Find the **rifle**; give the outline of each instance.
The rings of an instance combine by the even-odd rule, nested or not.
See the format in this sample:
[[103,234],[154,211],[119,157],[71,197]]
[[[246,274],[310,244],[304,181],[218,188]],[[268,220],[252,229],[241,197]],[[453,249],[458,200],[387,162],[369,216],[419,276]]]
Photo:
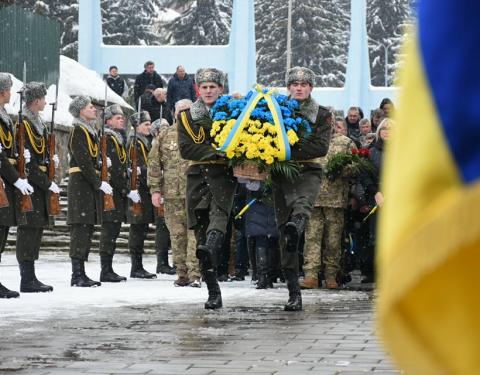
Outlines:
[[[100,146],[101,150],[101,158],[102,162],[101,169],[101,180],[107,182],[108,182],[108,176],[107,153],[107,139],[105,133],[105,114],[107,106],[107,91],[108,89],[107,82],[105,82],[105,91],[104,108],[102,121],[101,134]],[[103,193],[103,211],[110,211],[115,210],[115,206],[113,198],[113,195]]]
[[[162,202],[159,207],[155,207],[156,213],[158,217],[163,217],[165,216],[164,205]],[[159,119],[161,125],[163,113],[163,105],[161,105],[160,108],[159,115]],[[158,134],[155,135],[158,137]]]
[[[18,115],[18,157],[17,164],[19,176],[20,178],[25,179],[27,178],[25,170],[25,159],[24,155],[25,145],[25,124],[24,124],[22,108],[23,107],[24,91],[26,87],[26,64],[24,61],[23,72],[23,88],[18,92],[20,95],[20,105]],[[20,198],[20,212],[24,213],[26,212],[33,211],[33,206],[32,201],[30,195],[26,195],[22,194]]]
[[[58,94],[58,90],[59,82],[57,78],[55,101],[51,103],[52,109],[50,132],[48,140],[48,146],[49,152],[48,157],[49,159],[47,175],[50,182],[55,182],[55,163],[53,158],[55,154],[55,146],[56,144],[54,130],[54,118],[55,112],[57,108]],[[59,200],[59,193],[50,192],[49,203],[49,215],[53,216],[60,215],[61,211]]]
[[[137,167],[138,163],[137,152],[137,130],[133,120],[132,124],[134,133],[133,141],[130,146],[129,154],[131,163],[131,169],[130,190],[138,190],[138,178]],[[143,211],[142,206],[140,202],[132,202],[131,209],[133,216],[138,216],[142,215]],[[139,97],[138,102],[138,121],[140,121],[141,115],[141,97]]]

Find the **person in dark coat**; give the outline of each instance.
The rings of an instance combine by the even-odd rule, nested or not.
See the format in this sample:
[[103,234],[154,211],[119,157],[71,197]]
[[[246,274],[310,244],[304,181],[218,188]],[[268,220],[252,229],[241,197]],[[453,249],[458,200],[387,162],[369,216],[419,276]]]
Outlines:
[[115,253],[116,246],[116,242],[119,236],[122,222],[126,222],[126,214],[127,198],[135,202],[140,202],[140,197],[137,190],[130,191],[128,184],[127,173],[127,162],[126,143],[122,133],[124,129],[124,115],[120,105],[113,105],[106,108],[105,117],[106,124],[104,129],[107,142],[106,153],[111,165],[109,168],[110,182],[113,188],[114,210],[107,211],[103,210],[101,214],[101,224],[100,247],[99,249],[101,264],[100,282],[117,282],[126,281],[126,278],[115,273],[112,266],[113,257]]
[[233,199],[236,186],[236,181],[225,157],[219,155],[212,145],[213,140],[210,134],[213,120],[210,115],[209,109],[217,100],[223,91],[224,75],[221,71],[213,68],[206,68],[197,70],[196,78],[201,96],[188,110],[181,111],[178,117],[178,141],[182,158],[191,161],[191,165],[187,171],[186,203],[188,228],[194,230],[197,243],[197,257],[200,261],[202,275],[207,285],[209,296],[205,305],[205,309],[216,309],[222,307],[221,291],[216,276],[217,255],[223,244],[233,204]]
[[109,74],[106,80],[108,86],[118,95],[124,98],[128,98],[128,87],[126,82],[118,73],[118,68],[115,66],[111,66],[109,69]]
[[[13,132],[13,123],[10,117],[7,113],[4,107],[10,101],[12,82],[10,75],[6,73],[0,73],[0,181],[3,185],[8,202],[0,207],[0,259],[6,245],[9,229],[9,227],[17,225],[15,207],[19,194],[31,194],[34,190],[32,186],[28,183],[27,179],[21,179],[15,167],[16,162]],[[15,298],[19,297],[19,293],[15,291],[11,291],[0,283],[0,298]]]
[[360,133],[359,123],[362,117],[360,113],[360,109],[357,107],[350,107],[347,113],[347,118],[346,116],[345,120],[347,127],[347,136],[355,142],[357,141],[361,134]]
[[325,155],[328,151],[334,118],[333,114],[328,108],[318,105],[311,96],[315,78],[314,72],[307,68],[301,67],[294,67],[286,73],[286,82],[290,97],[300,102],[300,114],[310,122],[312,131],[310,136],[301,140],[291,147],[291,159],[299,162],[301,166],[299,177],[293,181],[282,175],[275,175],[273,179],[273,194],[277,225],[279,230],[282,267],[289,292],[289,299],[284,308],[287,311],[297,311],[302,309],[301,293],[298,279],[299,273],[299,248],[302,236],[311,214],[320,186],[322,173],[321,164],[314,159]]
[[147,61],[144,65],[144,72],[136,76],[134,87],[134,100],[136,104],[139,98],[145,91],[147,85],[153,85],[154,89],[159,87],[163,87],[163,81],[159,74],[155,70],[155,64],[151,61]]
[[160,114],[164,120],[165,118],[170,126],[173,124],[173,120],[172,113],[169,109],[169,105],[166,100],[167,94],[167,90],[163,88],[158,88],[153,91],[151,101],[151,108],[149,111],[152,120],[152,124],[156,120],[160,118]]
[[[33,210],[28,212],[20,212],[20,206],[16,207],[17,211],[16,215],[18,227],[17,231],[16,254],[21,274],[20,292],[46,292],[53,291],[53,287],[42,283],[36,277],[34,264],[38,257],[44,228],[53,223],[53,218],[49,218],[49,199],[50,193],[60,193],[60,189],[55,182],[48,179],[47,172],[47,162],[49,154],[56,151],[48,149],[48,129],[39,114],[44,108],[46,104],[45,98],[47,91],[44,83],[29,82],[24,90],[25,102],[23,110],[25,133],[24,148],[28,150],[31,156],[27,169],[29,183],[35,188],[31,197]],[[58,156],[51,155],[56,162],[55,168],[58,167]],[[17,134],[17,141],[20,139]]]
[[168,104],[170,112],[174,112],[175,104],[178,101],[182,99],[188,99],[194,102],[197,98],[193,79],[188,75],[187,75],[184,67],[180,65],[177,67],[176,72],[173,76],[168,83],[167,96],[166,100]]
[[69,110],[74,118],[69,140],[69,178],[67,192],[68,202],[67,223],[70,227],[70,256],[72,264],[72,271],[71,286],[86,287],[101,286],[100,282],[92,281],[85,273],[84,262],[88,260],[95,224],[99,224],[101,211],[103,210],[100,192],[111,195],[114,191],[109,183],[100,179],[99,162],[100,156],[98,134],[95,127],[96,121],[96,110],[88,96],[78,96],[70,103]]
[[149,189],[147,183],[147,172],[148,156],[151,146],[150,134],[151,130],[151,123],[149,113],[144,111],[133,114],[130,119],[132,126],[136,128],[136,140],[133,130],[129,135],[127,146],[128,154],[130,158],[130,169],[132,165],[133,150],[136,149],[137,161],[137,171],[138,175],[137,188],[140,196],[141,212],[139,215],[135,215],[132,206],[133,201],[129,201],[127,218],[130,224],[129,235],[129,248],[132,262],[130,277],[135,278],[152,279],[158,277],[153,273],[148,272],[144,269],[142,260],[144,251],[144,242],[147,236],[149,224],[154,222],[154,212]]

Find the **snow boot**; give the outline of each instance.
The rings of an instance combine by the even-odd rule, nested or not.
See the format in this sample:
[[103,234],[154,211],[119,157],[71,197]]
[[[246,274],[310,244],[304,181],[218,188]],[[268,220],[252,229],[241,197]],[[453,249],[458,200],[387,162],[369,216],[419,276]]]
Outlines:
[[131,278],[152,279],[157,278],[156,274],[150,273],[146,271],[143,267],[142,259],[142,255],[141,253],[131,254],[131,261],[132,263],[130,276]]
[[0,298],[17,298],[21,295],[18,292],[10,290],[0,283]]
[[20,261],[19,264],[21,276],[20,292],[25,293],[30,293],[49,292],[53,291],[53,286],[46,285],[41,282],[36,278],[34,266],[34,261]]
[[299,214],[292,217],[290,221],[285,224],[285,229],[284,231],[285,235],[286,251],[292,253],[297,252],[302,234],[304,232],[308,219],[306,215],[302,214]]
[[222,301],[220,288],[214,271],[210,270],[203,273],[203,277],[207,285],[208,291],[208,299],[204,305],[205,309],[217,309],[222,307]]
[[261,246],[256,247],[256,257],[257,271],[258,279],[256,289],[262,289],[273,288],[273,284],[268,276],[268,267],[269,269],[268,260],[268,248]]
[[200,261],[200,263],[204,265],[206,269],[215,269],[217,264],[217,258],[218,250],[222,247],[224,239],[224,233],[214,229],[209,231],[207,235],[206,243],[198,246],[196,252],[196,256]]
[[157,252],[157,260],[156,273],[159,274],[159,273],[164,274],[172,275],[176,274],[176,271],[174,267],[170,267],[168,263],[168,250],[165,250],[161,252]]
[[71,258],[72,268],[71,286],[84,287],[94,287],[101,286],[101,283],[96,281],[92,280],[85,274],[84,261],[79,259]]
[[112,265],[113,257],[109,255],[105,255],[107,256],[101,256],[100,258],[101,262],[101,266],[100,281],[103,282],[111,282],[113,283],[125,281],[127,280],[126,277],[120,276],[113,271]]
[[284,307],[284,311],[298,311],[302,310],[302,302],[300,286],[298,280],[298,275],[292,270],[285,270],[285,274],[289,293],[289,298],[287,303]]

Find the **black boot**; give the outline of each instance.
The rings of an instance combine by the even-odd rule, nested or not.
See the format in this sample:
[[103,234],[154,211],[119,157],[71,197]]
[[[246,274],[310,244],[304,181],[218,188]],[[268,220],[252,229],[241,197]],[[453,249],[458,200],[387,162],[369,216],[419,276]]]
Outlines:
[[267,248],[263,246],[257,246],[256,249],[256,260],[258,279],[256,289],[267,289],[269,285],[269,282],[267,274],[268,266],[268,259]]
[[71,286],[84,287],[94,287],[101,286],[101,283],[96,281],[92,280],[85,274],[84,261],[76,258],[71,258],[72,267],[72,271]]
[[302,310],[302,303],[301,292],[297,273],[291,270],[286,270],[285,273],[289,294],[289,298],[287,303],[284,307],[284,311],[298,311]]
[[46,285],[41,282],[36,278],[34,266],[34,261],[20,261],[19,264],[21,276],[20,292],[24,293],[28,293],[49,292],[53,291],[53,286]]
[[200,263],[205,265],[206,269],[212,269],[216,268],[217,262],[217,255],[220,248],[222,247],[224,238],[224,234],[217,230],[210,230],[207,235],[206,243],[198,246],[196,252],[196,256],[200,261]]
[[130,276],[131,278],[152,279],[157,278],[156,274],[150,273],[146,271],[143,267],[142,258],[142,254],[140,253],[136,253],[131,255],[131,261],[132,263]]
[[203,272],[203,277],[207,285],[208,291],[208,299],[205,304],[205,309],[217,309],[222,307],[222,301],[220,288],[214,271],[211,270]]
[[159,274],[157,273],[172,275],[176,274],[176,271],[174,267],[170,267],[168,263],[168,250],[166,250],[161,252],[157,252],[157,262],[156,273]]
[[0,283],[0,298],[17,298],[21,295],[18,292],[9,290],[9,289],[4,286]]
[[103,282],[112,282],[114,283],[119,282],[126,281],[126,277],[120,276],[113,271],[112,264],[113,256],[107,255],[100,257],[101,262],[101,266],[100,281]]
[[301,237],[301,236],[305,229],[308,219],[306,215],[302,214],[299,214],[292,217],[290,221],[286,223],[284,233],[285,233],[286,251],[289,252],[297,252]]

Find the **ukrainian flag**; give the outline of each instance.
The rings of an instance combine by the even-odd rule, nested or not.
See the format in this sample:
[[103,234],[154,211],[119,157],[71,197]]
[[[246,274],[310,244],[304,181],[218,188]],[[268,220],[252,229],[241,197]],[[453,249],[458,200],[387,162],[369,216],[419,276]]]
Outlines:
[[480,267],[480,2],[472,0],[421,0],[418,5],[418,23],[414,38],[407,47],[407,59],[400,82],[402,88],[396,124],[386,155],[382,187],[386,202],[380,211],[378,252],[379,292],[377,303],[380,331],[388,350],[402,368],[413,374],[480,374],[480,368]]

